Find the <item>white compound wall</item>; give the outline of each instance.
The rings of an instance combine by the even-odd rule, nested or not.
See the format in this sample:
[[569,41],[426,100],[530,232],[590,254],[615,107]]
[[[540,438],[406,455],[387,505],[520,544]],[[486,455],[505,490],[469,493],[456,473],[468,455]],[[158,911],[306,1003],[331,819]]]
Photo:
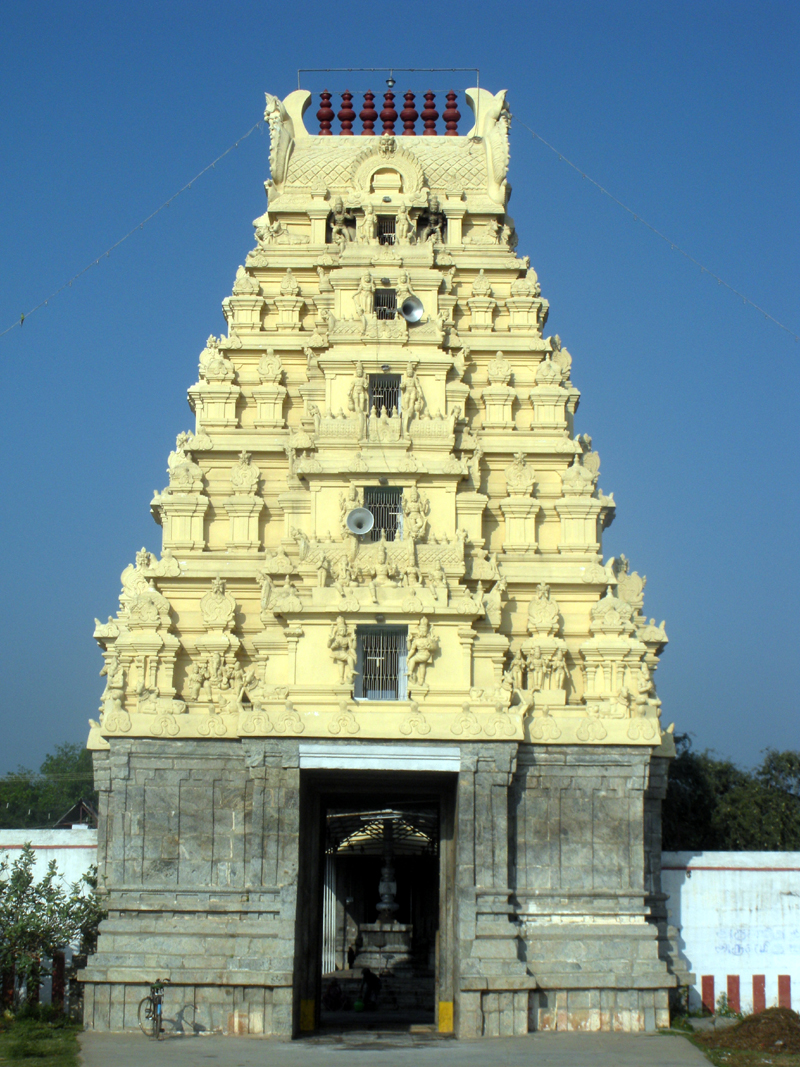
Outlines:
[[725,993],[735,1009],[738,989],[739,1009],[748,1012],[780,1004],[796,1009],[800,1003],[800,852],[663,852],[662,857],[662,887],[668,895],[669,924],[678,930],[677,945],[697,979],[690,992],[690,1007],[715,1006],[721,993]]

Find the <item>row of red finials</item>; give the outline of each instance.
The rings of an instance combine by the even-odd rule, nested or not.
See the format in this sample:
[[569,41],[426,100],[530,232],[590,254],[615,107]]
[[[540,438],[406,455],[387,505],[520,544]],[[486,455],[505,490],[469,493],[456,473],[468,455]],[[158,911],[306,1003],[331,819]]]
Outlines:
[[[424,94],[425,103],[421,114],[414,108],[415,94],[411,92],[404,93],[404,105],[399,115],[394,105],[395,94],[388,90],[384,95],[383,107],[379,115],[375,106],[375,95],[367,90],[364,95],[364,106],[359,115],[362,125],[361,136],[376,136],[375,124],[379,120],[383,125],[382,134],[395,134],[395,124],[399,118],[403,124],[402,136],[416,136],[415,122],[421,117],[423,124],[422,136],[437,136],[436,124],[439,114],[435,107],[435,94],[431,90]],[[340,136],[354,136],[353,123],[357,118],[352,101],[352,93],[346,91],[342,93],[342,105],[337,117],[331,105],[332,94],[326,90],[321,93],[321,105],[316,116],[320,123],[319,136],[333,136],[331,125],[336,117],[340,120]],[[441,116],[445,124],[445,136],[458,136],[458,123],[461,117],[456,105],[457,93],[451,91],[446,94],[447,105]]]
[[[766,1009],[766,975],[752,975],[753,1013],[760,1013]],[[712,1014],[716,1013],[715,976],[704,975],[701,979],[701,994],[703,1007]],[[728,974],[726,995],[728,1008],[738,1014],[741,1010],[740,976]],[[791,1009],[791,975],[778,975],[778,1006]]]

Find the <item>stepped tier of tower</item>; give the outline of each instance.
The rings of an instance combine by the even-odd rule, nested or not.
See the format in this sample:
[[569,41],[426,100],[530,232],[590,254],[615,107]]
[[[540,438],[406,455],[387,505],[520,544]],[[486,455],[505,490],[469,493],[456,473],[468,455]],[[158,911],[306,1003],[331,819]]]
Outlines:
[[[228,328],[202,348],[198,380],[187,392],[196,427],[179,435],[168,462],[169,482],[150,503],[164,540],[160,558],[144,549],[123,573],[119,612],[94,630],[105,659],[101,718],[92,724],[89,747],[106,748],[110,736],[175,739],[286,736],[359,739],[520,740],[542,743],[671,746],[652,679],[667,634],[643,613],[643,581],[622,558],[603,563],[601,535],[614,516],[614,500],[598,487],[600,461],[588,437],[573,434],[578,397],[567,348],[544,332],[549,309],[528,259],[517,256],[514,223],[506,212],[509,114],[504,95],[474,89],[465,94],[476,121],[464,136],[420,136],[333,137],[309,134],[302,122],[311,94],[266,99],[271,141],[267,212],[254,221],[256,241],[222,306]],[[354,509],[373,506],[385,489],[396,510],[380,536],[351,534],[346,521]],[[364,681],[375,640],[386,633],[401,663],[379,666],[386,692]]]

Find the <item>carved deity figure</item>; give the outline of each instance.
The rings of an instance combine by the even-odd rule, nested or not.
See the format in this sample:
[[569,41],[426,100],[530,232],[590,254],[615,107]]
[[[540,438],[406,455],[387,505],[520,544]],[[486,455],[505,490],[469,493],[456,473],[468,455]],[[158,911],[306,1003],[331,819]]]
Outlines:
[[346,494],[341,492],[339,496],[340,512],[340,521],[343,533],[345,534],[349,533],[346,523],[347,515],[353,510],[361,506],[361,500],[359,490],[355,484],[351,482]]
[[413,364],[409,363],[400,385],[401,397],[401,407],[404,435],[408,433],[408,428],[412,418],[421,416],[425,405],[423,392],[415,371]]
[[345,209],[341,196],[337,196],[333,204],[331,215],[331,231],[332,243],[341,244],[354,240],[355,218],[353,213]]
[[322,413],[317,403],[309,402],[308,407],[308,412],[313,421],[315,435],[318,437],[321,431]]
[[407,271],[401,270],[399,273],[396,288],[396,299],[398,308],[400,308],[408,297],[414,295],[412,290],[409,276]]
[[114,713],[122,710],[122,700],[124,692],[125,678],[125,672],[121,666],[116,652],[112,650],[108,659],[99,673],[101,677],[106,676],[106,686],[101,699],[101,711]]
[[644,707],[649,703],[651,696],[655,694],[655,687],[647,664],[643,662],[640,666],[636,680],[636,692],[634,698],[636,704],[640,707]]
[[398,210],[395,223],[395,237],[396,243],[413,243],[415,240],[415,236],[412,231],[412,224],[407,209],[405,205],[401,205]]
[[362,317],[370,316],[374,310],[374,298],[375,284],[369,273],[365,272],[361,277],[358,288],[353,297],[353,304]]
[[427,525],[427,521],[425,517],[426,503],[422,498],[416,485],[412,485],[403,493],[402,502],[404,519],[403,524],[403,538],[414,541],[423,538]]
[[424,615],[420,620],[416,633],[411,636],[408,649],[408,657],[407,662],[408,676],[413,685],[425,685],[426,672],[432,661],[433,657],[439,646],[438,640],[434,635],[427,619]]
[[317,584],[318,588],[325,588],[327,584],[327,581],[330,576],[330,564],[326,556],[323,552],[319,558],[317,565]]
[[349,630],[344,617],[340,615],[332,625],[327,642],[331,657],[339,670],[339,680],[342,685],[351,685],[356,671],[357,654],[356,649],[356,637],[355,632]]
[[438,196],[430,192],[427,212],[423,217],[422,226],[419,236],[420,244],[432,239],[436,243],[444,243],[444,237],[446,222],[446,218],[441,208]]
[[374,581],[376,585],[385,585],[392,584],[392,579],[396,569],[389,563],[385,529],[381,529],[380,540],[376,543],[374,571],[375,577]]
[[532,690],[541,691],[544,687],[545,662],[540,646],[536,645],[527,655],[528,687]]
[[481,483],[481,461],[484,453],[480,443],[476,443],[474,451],[471,457],[467,462],[471,485],[474,491],[479,492]]
[[563,648],[558,647],[553,654],[553,659],[550,667],[551,675],[550,673],[551,689],[563,690],[565,686],[566,672],[565,652]]
[[354,376],[350,384],[348,392],[348,407],[350,411],[365,415],[368,408],[369,384],[368,378],[364,371],[363,363],[359,360],[356,364]]
[[378,225],[374,207],[371,203],[367,202],[364,206],[362,218],[359,220],[357,233],[359,242],[364,243],[377,243]]
[[356,576],[350,561],[346,555],[342,555],[336,562],[334,568],[334,579],[333,584],[342,597],[346,598],[348,594],[348,587],[355,584]]
[[187,694],[190,700],[194,702],[199,701],[204,684],[208,680],[210,676],[206,665],[194,662],[190,666],[187,676],[185,685]]
[[508,673],[509,673],[512,681],[513,687],[519,690],[524,689],[524,684],[525,660],[521,650],[517,650],[511,660]]

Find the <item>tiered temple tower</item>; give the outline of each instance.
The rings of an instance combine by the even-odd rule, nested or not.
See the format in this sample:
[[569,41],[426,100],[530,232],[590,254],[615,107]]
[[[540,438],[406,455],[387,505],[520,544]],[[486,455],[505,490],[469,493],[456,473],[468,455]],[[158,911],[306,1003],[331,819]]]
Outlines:
[[388,92],[379,117],[371,92],[357,121],[352,96],[344,93],[337,132],[330,94],[323,93],[316,132],[303,125],[310,93],[266,98],[271,144],[267,211],[254,222],[256,240],[222,305],[227,329],[205,343],[188,397],[196,427],[179,435],[168,461],[169,483],[150,503],[164,540],[160,557],[142,549],[123,573],[119,612],[94,631],[104,655],[105,693],[89,738],[101,800],[100,873],[110,911],[86,973],[86,1025],[103,1030],[136,1025],[136,1006],[152,978],[171,977],[164,1014],[182,1026],[289,1035],[316,1026],[320,1008],[320,816],[326,797],[358,786],[439,796],[441,873],[435,972],[437,1025],[463,1036],[522,1033],[534,1028],[649,1029],[666,1022],[668,988],[660,875],[660,805],[673,738],[662,727],[653,676],[667,636],[642,610],[644,582],[622,557],[603,562],[600,537],[614,517],[614,499],[598,487],[600,457],[572,425],[579,398],[569,353],[557,336],[544,336],[549,306],[506,212],[509,110],[504,93],[465,92],[475,122],[462,134],[454,92],[440,120],[430,92],[419,116],[410,92],[399,115]]

